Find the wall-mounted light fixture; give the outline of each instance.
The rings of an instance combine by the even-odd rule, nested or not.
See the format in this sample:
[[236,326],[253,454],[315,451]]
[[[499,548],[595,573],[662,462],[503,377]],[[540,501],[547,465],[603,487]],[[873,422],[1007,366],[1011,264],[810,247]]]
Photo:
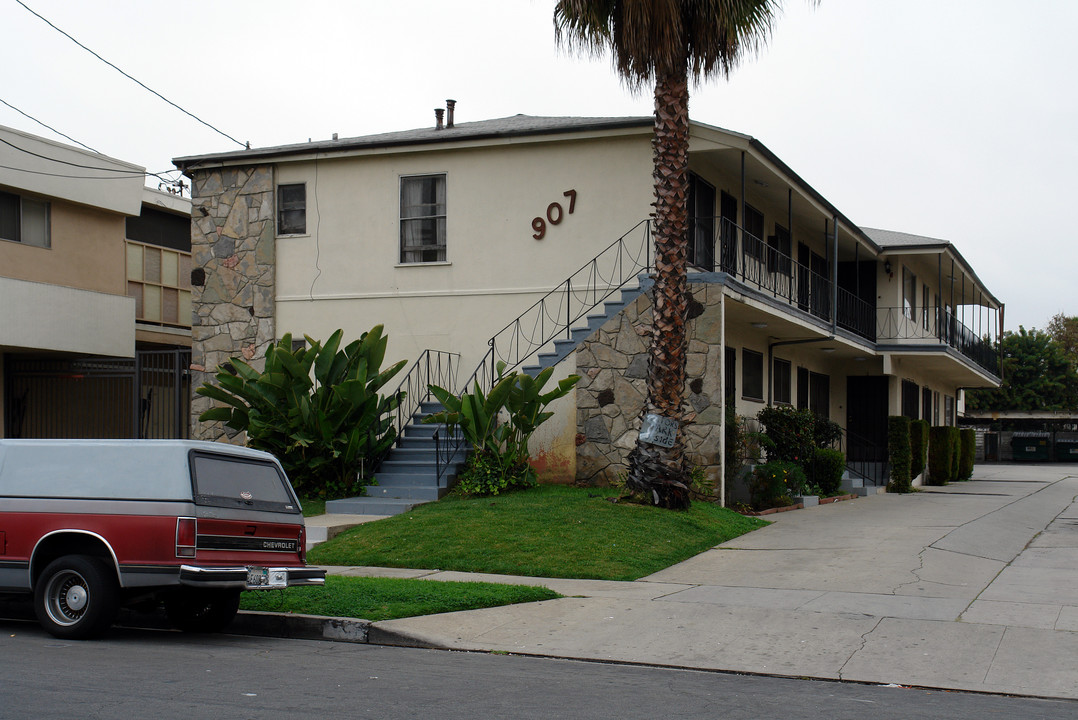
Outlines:
[[890,275],[892,274],[892,266],[890,260],[886,260],[884,264],[884,269],[887,274]]

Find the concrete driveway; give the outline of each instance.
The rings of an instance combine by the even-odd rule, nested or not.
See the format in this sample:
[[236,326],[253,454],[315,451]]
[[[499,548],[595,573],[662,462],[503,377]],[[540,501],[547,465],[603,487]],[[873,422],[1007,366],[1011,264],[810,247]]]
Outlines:
[[369,568],[333,568],[338,573],[543,584],[567,596],[555,601],[375,623],[372,630],[418,645],[667,665],[720,670],[1078,699],[1078,476],[1078,466],[978,465],[973,480],[909,495],[879,495],[776,515],[771,526],[734,540],[634,583],[547,579]]

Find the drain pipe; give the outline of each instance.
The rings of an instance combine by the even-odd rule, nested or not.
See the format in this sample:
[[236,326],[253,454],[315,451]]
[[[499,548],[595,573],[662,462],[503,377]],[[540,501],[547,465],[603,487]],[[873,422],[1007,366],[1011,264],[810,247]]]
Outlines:
[[772,407],[773,389],[773,351],[775,347],[780,346],[794,345],[821,342],[826,342],[836,339],[833,333],[831,336],[822,338],[814,338],[780,341],[769,343],[768,348],[768,382],[767,405]]

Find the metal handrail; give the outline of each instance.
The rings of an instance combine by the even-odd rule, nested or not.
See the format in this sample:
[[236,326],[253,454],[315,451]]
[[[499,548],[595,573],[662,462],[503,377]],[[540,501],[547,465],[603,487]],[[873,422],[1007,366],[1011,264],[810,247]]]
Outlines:
[[[493,336],[488,342],[489,349],[473,372],[455,391],[460,395],[467,392],[478,383],[481,390],[490,391],[498,374],[497,364],[504,361],[503,372],[511,372],[552,341],[563,335],[569,339],[574,325],[613,294],[651,268],[651,219],[639,222]],[[438,486],[451,459],[457,455],[464,441],[458,433],[444,439],[439,431],[434,432]],[[632,241],[637,234],[641,235],[636,243]]]
[[[393,415],[390,424],[395,434],[394,444],[366,462],[364,467],[377,468],[388,455],[392,448],[399,445],[403,437],[404,429],[420,408],[422,403],[432,398],[428,387],[432,384],[450,388],[455,386],[455,377],[460,355],[457,353],[427,349],[422,352],[399,383],[393,393],[405,392]],[[368,447],[374,444],[377,440],[372,430],[368,435]]]
[[[841,434],[838,441],[840,450],[845,454],[845,466],[851,473],[855,473],[863,479],[871,481],[875,486],[886,485],[888,480],[887,466],[888,462],[888,456],[887,447],[850,431],[840,426]],[[866,450],[865,457],[851,458],[849,450],[851,439],[855,440],[858,446]]]
[[927,340],[950,346],[987,371],[998,375],[999,363],[994,344],[987,338],[981,338],[945,307],[930,306],[917,308],[897,307],[880,307],[876,309],[876,335],[879,341],[898,340]]

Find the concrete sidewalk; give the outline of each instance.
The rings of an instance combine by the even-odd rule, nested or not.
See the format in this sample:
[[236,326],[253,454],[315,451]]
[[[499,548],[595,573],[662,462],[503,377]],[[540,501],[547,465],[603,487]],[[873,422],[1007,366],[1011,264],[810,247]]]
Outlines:
[[1078,466],[978,466],[973,480],[909,495],[881,495],[771,516],[775,523],[634,583],[550,579],[372,568],[330,568],[333,573],[542,584],[566,596],[561,600],[372,623],[372,636],[422,646],[654,664],[742,672],[1078,699],[1078,502]]

